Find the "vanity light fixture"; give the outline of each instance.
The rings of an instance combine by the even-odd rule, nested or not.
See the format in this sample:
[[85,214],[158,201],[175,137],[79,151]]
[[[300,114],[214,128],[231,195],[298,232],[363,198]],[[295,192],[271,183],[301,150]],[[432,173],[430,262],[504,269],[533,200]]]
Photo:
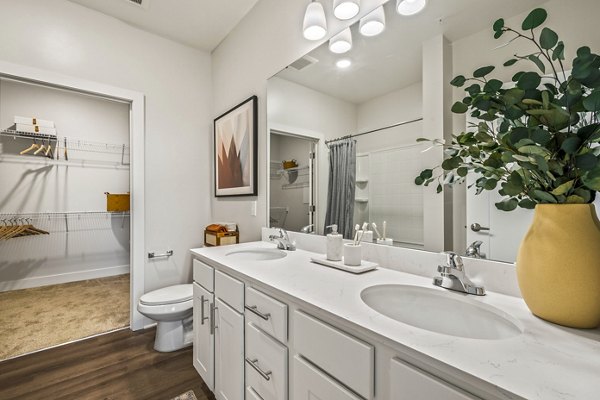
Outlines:
[[329,41],[329,48],[331,52],[338,54],[342,54],[348,52],[352,47],[352,35],[349,27],[332,37]]
[[360,10],[360,0],[333,0],[333,9],[335,17],[340,20],[347,20],[352,18],[357,15]]
[[327,27],[324,9],[321,3],[314,0],[307,6],[303,22],[303,35],[306,39],[315,41],[323,38],[327,32]]
[[405,16],[409,16],[414,15],[422,11],[425,7],[427,3],[427,0],[397,0],[396,8],[398,13]]
[[341,69],[345,69],[351,66],[352,63],[351,60],[347,59],[341,59],[336,62],[336,66]]
[[361,34],[368,37],[375,36],[379,34],[384,30],[385,26],[385,15],[384,11],[383,6],[379,6],[379,7],[360,19],[359,28]]

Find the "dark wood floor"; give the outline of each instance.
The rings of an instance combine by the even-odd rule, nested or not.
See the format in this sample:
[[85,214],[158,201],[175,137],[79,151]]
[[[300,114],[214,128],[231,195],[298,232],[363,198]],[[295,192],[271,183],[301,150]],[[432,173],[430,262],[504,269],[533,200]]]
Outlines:
[[154,329],[137,333],[127,329],[6,361],[0,362],[0,399],[55,400],[63,399],[108,400],[168,400],[189,390],[194,390],[197,400],[215,400],[193,367],[191,347],[173,353],[158,353],[153,350]]

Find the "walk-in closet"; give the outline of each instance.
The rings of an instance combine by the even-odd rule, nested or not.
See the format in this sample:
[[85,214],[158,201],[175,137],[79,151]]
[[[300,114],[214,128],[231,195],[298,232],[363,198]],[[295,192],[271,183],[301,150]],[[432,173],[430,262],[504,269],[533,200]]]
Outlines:
[[0,81],[0,335],[3,345],[0,349],[0,360],[5,359],[128,326],[130,322],[130,138],[130,103],[14,78],[3,77]]

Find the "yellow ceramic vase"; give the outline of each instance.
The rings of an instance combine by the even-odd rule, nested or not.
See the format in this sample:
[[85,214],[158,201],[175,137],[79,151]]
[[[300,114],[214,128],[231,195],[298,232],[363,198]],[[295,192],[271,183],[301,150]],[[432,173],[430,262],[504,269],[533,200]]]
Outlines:
[[523,298],[534,315],[551,322],[574,328],[594,328],[600,325],[600,224],[593,205],[587,204],[541,204],[536,206],[533,222],[521,244],[517,258],[517,273],[518,281]]

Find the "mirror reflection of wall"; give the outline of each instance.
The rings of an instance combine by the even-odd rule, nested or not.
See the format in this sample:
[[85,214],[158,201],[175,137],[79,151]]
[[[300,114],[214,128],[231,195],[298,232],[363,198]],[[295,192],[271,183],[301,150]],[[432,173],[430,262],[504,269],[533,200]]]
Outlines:
[[280,227],[288,230],[299,231],[303,229],[308,232],[312,231],[313,217],[311,207],[314,198],[312,182],[311,154],[314,146],[314,140],[280,133],[272,132],[270,136],[270,207],[269,218],[271,227]]

